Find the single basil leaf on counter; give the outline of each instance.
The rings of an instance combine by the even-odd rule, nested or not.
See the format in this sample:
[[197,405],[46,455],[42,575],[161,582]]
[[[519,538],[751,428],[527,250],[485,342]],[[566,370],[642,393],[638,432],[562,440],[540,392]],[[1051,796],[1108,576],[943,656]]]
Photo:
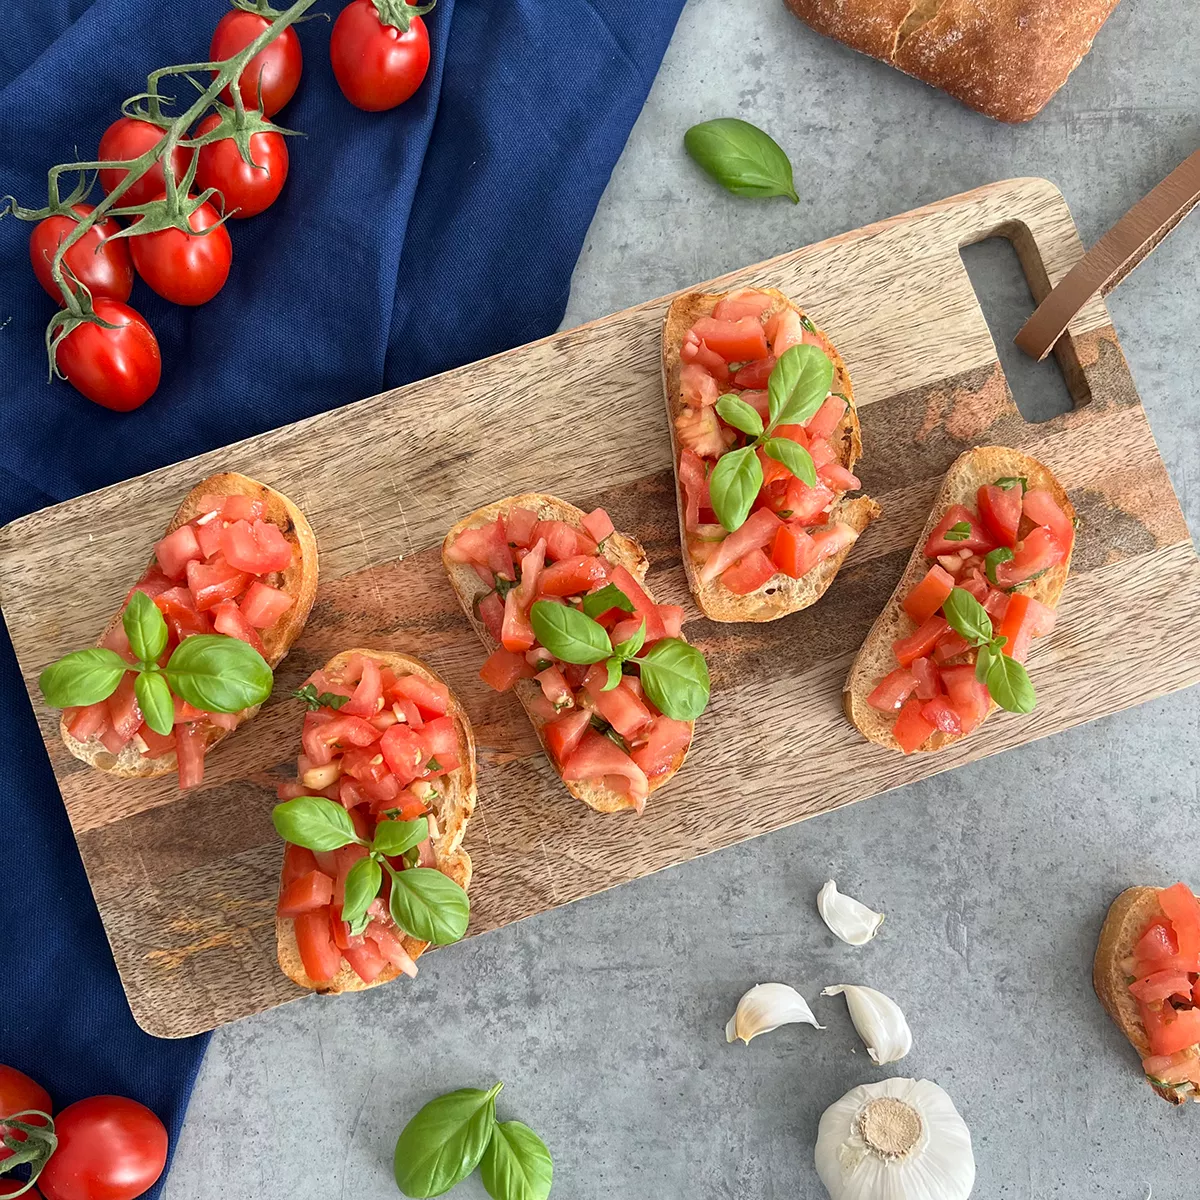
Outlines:
[[954,587],[943,605],[943,612],[950,626],[973,646],[990,643],[993,636],[992,623],[986,611],[971,593],[962,588]]
[[402,1130],[396,1145],[394,1157],[394,1176],[400,1191],[411,1200],[424,1200],[444,1194],[473,1171],[485,1153],[495,1128],[495,1097],[503,1085],[499,1082],[487,1092],[476,1089],[461,1089],[439,1097],[423,1106]]
[[763,424],[761,416],[750,404],[733,394],[724,394],[716,401],[716,409],[719,416],[729,425],[752,437],[756,437],[763,432]]
[[691,126],[684,135],[685,149],[697,164],[726,189],[739,196],[754,197],[787,196],[795,205],[799,200],[794,184],[792,166],[785,152],[769,135],[752,124],[736,118],[720,118]]
[[601,687],[601,691],[612,691],[619,685],[622,675],[622,660],[614,656],[605,661],[607,676],[605,682]]
[[595,618],[615,608],[628,612],[634,612],[634,603],[614,584],[608,583],[596,591],[585,595],[582,604],[582,610],[587,617]]
[[469,901],[466,892],[453,880],[435,868],[418,867],[401,871],[389,870],[392,878],[390,910],[395,923],[413,937],[437,945],[449,944],[460,940],[466,930],[469,919]]
[[1028,490],[1028,477],[1020,476],[1018,477],[1003,477],[995,480],[995,485],[1006,491],[1011,489],[1019,484],[1023,491]]
[[393,820],[379,821],[375,829],[372,849],[388,857],[397,857],[426,839],[428,835],[428,821],[424,816],[411,820],[403,821]]
[[168,637],[168,629],[163,614],[149,597],[143,591],[134,591],[122,615],[122,624],[133,654],[143,663],[155,663],[166,648]]
[[134,681],[134,689],[136,701],[146,723],[153,731],[163,736],[170,734],[174,723],[174,703],[165,677],[158,671],[145,671],[137,675]]
[[646,633],[646,621],[644,617],[638,628],[632,636],[625,641],[614,647],[614,655],[619,662],[623,662],[637,655],[644,645]]
[[39,687],[47,704],[55,708],[61,708],[90,705],[105,699],[115,691],[126,671],[133,668],[113,650],[100,647],[93,647],[69,653],[42,671],[39,677]]
[[984,567],[987,578],[993,586],[1000,586],[995,573],[996,569],[1001,563],[1012,560],[1014,556],[1013,550],[1007,547],[999,547],[987,553],[984,559]]
[[284,840],[313,851],[332,851],[357,841],[351,817],[342,805],[322,797],[302,796],[276,805],[272,811],[272,819],[275,829]]
[[817,482],[815,465],[808,450],[788,438],[771,438],[765,444],[763,448],[767,455],[784,466],[796,477],[800,479],[810,487],[815,487]]
[[531,1128],[517,1120],[495,1124],[492,1137],[480,1163],[481,1177],[485,1188],[492,1200],[546,1200],[551,1190],[553,1170],[552,1158],[545,1144]]
[[257,651],[240,639],[218,634],[198,634],[186,638],[173,652],[164,670],[171,690],[182,699],[197,708],[210,712],[235,713],[262,703],[270,695],[273,679],[271,668]]
[[589,664],[601,661],[612,654],[612,646],[607,631],[595,621],[580,611],[551,601],[540,600],[531,605],[530,618],[538,642],[557,658],[569,663],[578,665]]
[[342,908],[342,919],[352,925],[360,922],[367,909],[378,894],[382,881],[382,870],[378,862],[370,856],[357,860],[347,873]]
[[779,358],[771,372],[768,383],[768,404],[771,428],[781,424],[803,424],[819,410],[829,393],[834,373],[833,363],[819,347],[809,344],[802,344],[788,348]]
[[752,446],[726,452],[717,462],[710,480],[710,502],[721,525],[730,533],[738,529],[746,520],[763,482],[762,467]]
[[707,665],[703,656],[696,648],[678,638],[664,638],[655,643],[644,657],[638,660],[643,687],[647,696],[664,715],[676,720],[688,721],[696,719],[704,710],[708,703],[711,685]]
[[1024,665],[1013,658],[1002,653],[994,655],[985,680],[989,693],[998,706],[1008,711],[1018,713],[1031,713],[1036,705],[1036,694]]

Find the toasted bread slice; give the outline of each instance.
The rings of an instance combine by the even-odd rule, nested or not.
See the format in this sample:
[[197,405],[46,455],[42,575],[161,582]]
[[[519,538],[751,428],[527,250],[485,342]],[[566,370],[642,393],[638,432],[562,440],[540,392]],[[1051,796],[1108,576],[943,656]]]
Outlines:
[[[1101,930],[1093,965],[1093,986],[1103,1007],[1143,1060],[1150,1057],[1152,1053],[1136,1002],[1129,989],[1133,949],[1151,920],[1164,915],[1158,901],[1159,888],[1138,886],[1126,889],[1112,903]],[[1200,1102],[1200,1088],[1191,1083],[1171,1084],[1147,1076],[1147,1081],[1156,1093],[1173,1104],[1182,1105],[1189,1100]]]
[[[434,808],[439,836],[432,841],[437,868],[467,891],[473,874],[471,859],[461,844],[477,799],[477,769],[473,731],[466,712],[451,691],[447,715],[452,718],[458,737],[460,767],[446,774],[444,790]],[[316,983],[307,976],[299,952],[292,919],[276,917],[277,958],[284,973],[299,986],[325,994],[364,990],[391,981],[401,973],[399,968],[389,963],[373,982],[366,984],[346,962],[332,980]],[[329,661],[323,669],[329,673],[337,672],[354,653],[367,656],[399,675],[414,675],[445,686],[445,681],[418,659],[402,653],[359,648],[342,652]],[[429,947],[428,943],[405,934],[401,940],[410,957],[415,960]]]
[[[1067,494],[1047,467],[1036,459],[1008,447],[979,447],[961,454],[950,467],[901,580],[869,632],[854,661],[844,687],[843,706],[852,723],[871,741],[900,751],[900,747],[893,734],[894,717],[868,706],[867,698],[879,682],[896,666],[892,650],[894,641],[914,631],[915,625],[902,607],[903,598],[926,575],[930,564],[922,552],[927,540],[948,507],[957,503],[975,509],[978,488],[999,478],[1025,476],[1031,487],[1049,490],[1064,513],[1073,520],[1075,514]],[[1055,609],[1070,569],[1070,553],[1062,563],[1050,569],[1022,589],[1029,596]],[[920,747],[921,751],[937,751],[967,735],[938,732],[934,734]],[[993,701],[989,708],[989,714],[997,708]]]
[[[684,407],[680,384],[680,350],[685,336],[699,318],[710,315],[725,293],[690,293],[677,297],[669,307],[664,324],[662,342],[662,373],[671,437],[683,562],[690,589],[701,611],[712,620],[724,622],[758,622],[774,620],[815,604],[829,587],[853,546],[848,546],[796,580],[778,572],[752,593],[737,595],[717,580],[702,582],[688,550],[685,496],[677,474],[681,449],[676,436],[675,420]],[[848,371],[839,353],[821,330],[813,329],[835,369],[832,390],[846,396],[847,411],[829,439],[841,464],[851,472],[862,451],[860,425]],[[868,497],[842,498],[835,502],[827,522],[847,524],[859,535],[880,513],[880,507]],[[789,307],[806,319],[803,311],[775,288],[758,288],[775,299],[766,317]]]
[[[278,526],[295,549],[291,566],[281,574],[276,586],[293,597],[294,603],[273,626],[260,632],[268,663],[273,669],[286,655],[307,621],[316,594],[318,578],[318,555],[315,535],[301,511],[284,495],[259,482],[237,473],[220,473],[204,479],[187,494],[162,536],[202,515],[201,498],[207,495],[245,495],[264,502],[265,518]],[[60,734],[70,753],[93,767],[124,778],[154,778],[177,771],[177,757],[174,751],[154,757],[143,755],[132,741],[114,756],[96,736],[83,743],[69,735],[65,716],[60,723]],[[231,731],[209,725],[206,731],[206,753]],[[108,623],[97,644],[122,620],[120,610]],[[258,705],[238,715],[239,724],[256,714]],[[156,565],[152,556],[149,566]]]
[[[452,526],[443,543],[443,564],[463,610],[479,638],[490,653],[499,647],[477,614],[476,601],[487,593],[487,588],[469,565],[451,561],[445,550],[464,529],[487,524],[516,506],[536,510],[540,519],[557,519],[581,530],[585,513],[577,507],[547,494],[527,493],[492,503],[472,513]],[[600,553],[612,563],[624,566],[645,589],[650,599],[655,600],[644,581],[648,565],[645,550],[637,540],[616,531],[606,539]],[[639,811],[640,807],[629,795],[590,781],[574,782],[562,780],[569,793],[599,812],[610,813],[631,807]],[[552,765],[554,760],[546,745],[543,729],[546,722],[533,711],[528,702],[541,691],[539,685],[533,680],[517,680],[514,688]],[[666,783],[682,766],[691,743],[677,754],[669,771],[648,781],[651,793]],[[695,722],[688,722],[693,732]]]

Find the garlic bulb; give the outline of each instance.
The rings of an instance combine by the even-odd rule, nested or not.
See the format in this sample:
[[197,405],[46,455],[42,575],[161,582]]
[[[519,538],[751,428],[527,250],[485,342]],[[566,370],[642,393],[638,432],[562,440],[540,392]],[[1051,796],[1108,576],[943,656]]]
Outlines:
[[824,989],[821,995],[830,996],[845,994],[852,1021],[875,1063],[881,1065],[897,1061],[905,1056],[912,1048],[912,1035],[904,1014],[896,1002],[875,989],[854,985],[836,985]]
[[778,983],[758,984],[743,995],[726,1027],[727,1043],[739,1039],[748,1044],[757,1035],[769,1032],[787,1023],[807,1023],[822,1030],[805,999],[792,987]]
[[816,1169],[832,1200],[967,1200],[975,1181],[975,1165],[969,1131],[948,1095],[932,1081],[895,1078],[856,1087],[826,1110],[820,1121],[815,1152]]
[[822,918],[833,933],[848,945],[861,946],[874,937],[885,919],[884,914],[875,912],[859,901],[839,892],[834,880],[828,880],[818,892],[817,905]]

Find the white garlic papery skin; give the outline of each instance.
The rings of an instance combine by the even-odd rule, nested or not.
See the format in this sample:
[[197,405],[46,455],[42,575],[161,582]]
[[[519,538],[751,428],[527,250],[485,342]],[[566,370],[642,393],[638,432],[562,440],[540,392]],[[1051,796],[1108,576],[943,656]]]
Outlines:
[[850,1016],[872,1059],[878,1066],[901,1060],[912,1048],[912,1034],[902,1010],[892,999],[875,989],[854,985],[838,985],[824,988],[822,996],[845,995]]
[[874,938],[885,918],[884,914],[875,912],[859,901],[839,892],[834,880],[829,880],[821,888],[817,898],[817,904],[820,915],[832,932],[845,943],[859,947]]
[[791,986],[778,983],[758,984],[743,995],[734,1014],[726,1025],[727,1043],[739,1039],[748,1044],[755,1037],[789,1023],[807,1023],[822,1030],[805,999]]
[[819,1125],[815,1154],[816,1169],[832,1200],[967,1200],[975,1180],[975,1165],[969,1131],[947,1093],[930,1081],[895,1078],[854,1088],[824,1112]]

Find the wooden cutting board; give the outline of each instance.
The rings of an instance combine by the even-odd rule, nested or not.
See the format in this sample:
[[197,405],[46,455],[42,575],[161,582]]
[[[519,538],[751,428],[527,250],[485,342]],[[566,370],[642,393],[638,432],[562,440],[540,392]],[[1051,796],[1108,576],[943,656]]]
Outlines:
[[[1083,253],[1064,199],[1048,181],[1028,179],[995,184],[733,273],[704,287],[711,291],[749,283],[780,286],[828,330],[849,365],[863,416],[863,486],[884,508],[819,606],[767,625],[716,625],[697,617],[682,576],[659,367],[659,330],[669,298],[655,300],[567,332],[46,509],[0,529],[0,600],[134,1015],[157,1036],[187,1036],[304,995],[276,968],[273,918],[281,847],[269,822],[277,782],[293,774],[302,713],[286,694],[335,652],[357,644],[420,654],[450,682],[473,718],[480,751],[480,803],[465,842],[475,862],[471,933],[481,933],[673,864],[1200,681],[1200,565],[1102,300],[1087,305],[1058,350],[1077,407],[1045,424],[1026,424],[1013,404],[959,247],[998,234],[1013,238],[1038,300]],[[601,504],[648,548],[657,598],[687,605],[687,634],[708,656],[715,687],[686,766],[643,815],[599,816],[569,798],[546,761],[515,699],[489,692],[476,676],[484,654],[458,608],[440,567],[440,539],[455,518],[495,498],[529,489],[555,493],[586,508]],[[239,470],[288,493],[306,512],[320,542],[321,586],[308,628],[278,672],[275,699],[209,759],[202,789],[182,795],[170,780],[118,781],[69,757],[35,688],[38,671],[65,651],[92,643],[136,577],[183,493],[216,470]],[[1041,702],[1033,715],[996,714],[981,731],[939,755],[904,757],[865,742],[841,714],[840,689],[853,655],[900,574],[945,468],[961,450],[981,442],[1015,445],[1047,461],[1069,491],[1082,525],[1055,635],[1035,648],[1030,664]]]

